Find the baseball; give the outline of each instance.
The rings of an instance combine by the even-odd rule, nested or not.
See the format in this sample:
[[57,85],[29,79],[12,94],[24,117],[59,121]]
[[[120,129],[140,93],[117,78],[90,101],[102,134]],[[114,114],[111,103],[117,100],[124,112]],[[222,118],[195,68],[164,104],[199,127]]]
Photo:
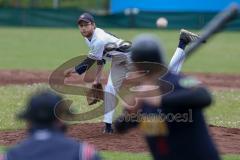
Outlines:
[[157,27],[162,28],[166,28],[168,24],[168,22],[166,18],[162,17],[161,17],[157,19],[156,23]]

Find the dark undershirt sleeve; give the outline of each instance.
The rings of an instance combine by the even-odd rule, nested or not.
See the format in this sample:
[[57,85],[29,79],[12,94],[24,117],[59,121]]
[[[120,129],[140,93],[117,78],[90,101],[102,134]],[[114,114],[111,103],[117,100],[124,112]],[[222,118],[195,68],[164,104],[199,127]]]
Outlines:
[[82,74],[88,70],[88,69],[97,61],[88,57],[84,60],[84,61],[79,64],[80,65],[75,66],[75,71],[79,74],[81,75]]

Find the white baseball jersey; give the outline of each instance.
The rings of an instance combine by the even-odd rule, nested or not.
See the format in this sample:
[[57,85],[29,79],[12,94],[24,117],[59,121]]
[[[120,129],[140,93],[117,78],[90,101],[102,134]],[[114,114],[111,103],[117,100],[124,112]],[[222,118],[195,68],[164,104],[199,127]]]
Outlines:
[[[116,43],[114,44],[119,45],[123,40],[116,37],[110,34],[99,28],[96,28],[94,31],[91,41],[89,41],[86,37],[85,40],[87,44],[90,49],[90,51],[88,57],[92,59],[98,60],[102,60],[103,56],[104,56],[103,54],[105,45],[109,43]],[[108,52],[109,56],[110,55],[124,54],[125,53],[114,51]]]

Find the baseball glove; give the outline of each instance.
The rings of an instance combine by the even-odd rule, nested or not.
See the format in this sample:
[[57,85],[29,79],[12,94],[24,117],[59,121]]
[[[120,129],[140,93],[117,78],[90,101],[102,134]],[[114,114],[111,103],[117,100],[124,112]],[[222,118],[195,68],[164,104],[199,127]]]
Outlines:
[[97,83],[99,84],[93,84],[91,89],[89,91],[86,96],[87,96],[87,101],[88,105],[92,105],[95,104],[101,100],[103,100],[103,87],[101,83]]

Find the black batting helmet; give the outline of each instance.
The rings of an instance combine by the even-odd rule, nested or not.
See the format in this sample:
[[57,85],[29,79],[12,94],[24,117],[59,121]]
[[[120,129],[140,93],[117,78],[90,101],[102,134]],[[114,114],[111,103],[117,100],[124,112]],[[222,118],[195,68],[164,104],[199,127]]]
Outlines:
[[137,36],[133,41],[131,52],[131,58],[133,62],[151,62],[165,64],[165,61],[164,50],[159,41],[157,38],[151,35],[147,34],[142,34],[144,35]]

